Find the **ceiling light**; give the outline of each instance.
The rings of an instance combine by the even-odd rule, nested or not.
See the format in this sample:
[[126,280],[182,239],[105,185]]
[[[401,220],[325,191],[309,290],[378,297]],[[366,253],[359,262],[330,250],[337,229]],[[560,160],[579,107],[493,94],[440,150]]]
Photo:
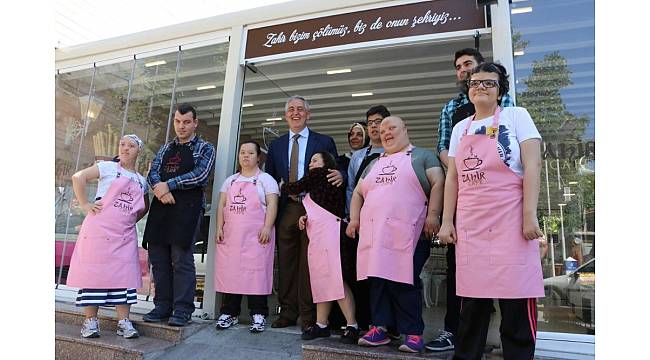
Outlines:
[[283,119],[280,117],[275,117],[273,118],[267,118],[266,121],[279,121]]
[[331,75],[343,73],[350,73],[351,71],[351,69],[347,68],[346,69],[328,70],[327,73],[329,75]]
[[512,8],[511,10],[511,14],[517,14],[528,13],[533,11],[533,8],[531,7],[522,7],[520,8]]
[[150,63],[145,63],[145,67],[149,67],[154,66],[167,64],[165,60],[158,60],[160,61],[148,62]]
[[576,185],[579,183],[576,181],[571,181],[567,184],[572,185]]
[[362,93],[354,93],[350,95],[353,97],[367,96],[371,96],[374,94],[371,92],[366,92]]
[[205,86],[202,86],[195,88],[200,91],[201,90],[213,89],[216,88],[216,85],[209,85]]
[[275,126],[275,122],[273,121],[268,121],[270,122],[265,122],[261,123],[261,126],[265,127],[274,126]]
[[246,103],[248,104],[242,104],[242,108],[249,107],[251,107],[255,105],[251,103]]
[[558,203],[558,206],[563,207],[561,206],[565,206],[568,204],[564,203]]
[[525,54],[524,50],[515,50],[513,54],[515,56],[523,56]]

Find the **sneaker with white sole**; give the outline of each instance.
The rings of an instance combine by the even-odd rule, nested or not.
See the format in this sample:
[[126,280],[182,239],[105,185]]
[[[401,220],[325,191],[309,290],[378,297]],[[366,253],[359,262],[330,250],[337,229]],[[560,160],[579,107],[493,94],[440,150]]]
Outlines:
[[437,338],[429,342],[425,346],[425,348],[431,351],[443,351],[454,350],[455,346],[455,342],[454,335],[450,332],[443,330]]
[[234,325],[238,324],[238,317],[233,316],[225,314],[221,314],[218,319],[216,325],[216,329],[218,330],[222,330],[227,329]]
[[253,320],[249,330],[252,333],[259,333],[264,331],[266,323],[265,316],[260,314],[253,314],[252,319]]
[[92,318],[86,318],[82,324],[81,335],[84,338],[96,338],[100,336],[100,332],[99,323],[98,319],[96,317]]
[[134,327],[132,323],[129,319],[123,319],[118,322],[117,326],[117,330],[116,332],[118,336],[121,336],[127,339],[137,338],[139,337],[139,333],[138,332]]

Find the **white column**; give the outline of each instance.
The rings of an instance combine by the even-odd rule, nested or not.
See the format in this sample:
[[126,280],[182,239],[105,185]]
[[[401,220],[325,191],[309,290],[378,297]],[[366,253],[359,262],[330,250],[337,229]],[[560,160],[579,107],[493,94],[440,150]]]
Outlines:
[[240,64],[240,59],[245,41],[245,33],[242,25],[232,27],[225,75],[223,97],[219,125],[219,130],[214,173],[214,182],[211,200],[211,208],[209,212],[210,220],[206,266],[206,274],[204,290],[204,316],[214,319],[220,304],[215,294],[213,277],[214,273],[215,244],[214,239],[216,227],[216,210],[219,200],[220,187],[227,177],[233,173],[236,158],[240,124],[240,114],[244,81],[244,69]]
[[509,0],[498,0],[497,4],[490,5],[491,9],[493,57],[494,61],[500,62],[506,69],[509,75],[510,85],[509,95],[516,101],[515,80],[511,29]]

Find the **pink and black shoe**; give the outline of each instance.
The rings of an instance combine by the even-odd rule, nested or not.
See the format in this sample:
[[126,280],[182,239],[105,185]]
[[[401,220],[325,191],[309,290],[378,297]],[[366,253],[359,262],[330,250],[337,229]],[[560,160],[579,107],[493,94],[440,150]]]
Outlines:
[[368,332],[362,337],[358,341],[358,345],[365,346],[379,346],[389,344],[391,340],[390,339],[385,331],[376,326],[372,326]]
[[419,353],[423,352],[424,348],[424,344],[423,337],[418,335],[407,335],[404,343],[398,349],[401,351],[415,353]]

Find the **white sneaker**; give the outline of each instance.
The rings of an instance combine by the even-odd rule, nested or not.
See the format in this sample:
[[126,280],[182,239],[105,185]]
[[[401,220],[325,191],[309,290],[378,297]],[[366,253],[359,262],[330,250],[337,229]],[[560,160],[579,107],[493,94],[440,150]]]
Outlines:
[[266,323],[265,316],[260,314],[254,314],[253,317],[253,321],[249,329],[250,332],[255,333],[259,333],[264,331]]
[[133,326],[132,322],[128,319],[124,319],[119,321],[117,326],[117,330],[116,332],[118,336],[122,336],[127,339],[135,338],[139,337],[139,333],[138,332]]
[[229,328],[233,325],[239,324],[238,323],[238,317],[234,317],[230,315],[225,314],[221,314],[218,319],[216,324],[216,328],[217,330],[221,330]]
[[96,338],[100,336],[100,332],[99,323],[98,319],[96,317],[94,318],[89,318],[85,319],[82,325],[81,334],[82,338]]

